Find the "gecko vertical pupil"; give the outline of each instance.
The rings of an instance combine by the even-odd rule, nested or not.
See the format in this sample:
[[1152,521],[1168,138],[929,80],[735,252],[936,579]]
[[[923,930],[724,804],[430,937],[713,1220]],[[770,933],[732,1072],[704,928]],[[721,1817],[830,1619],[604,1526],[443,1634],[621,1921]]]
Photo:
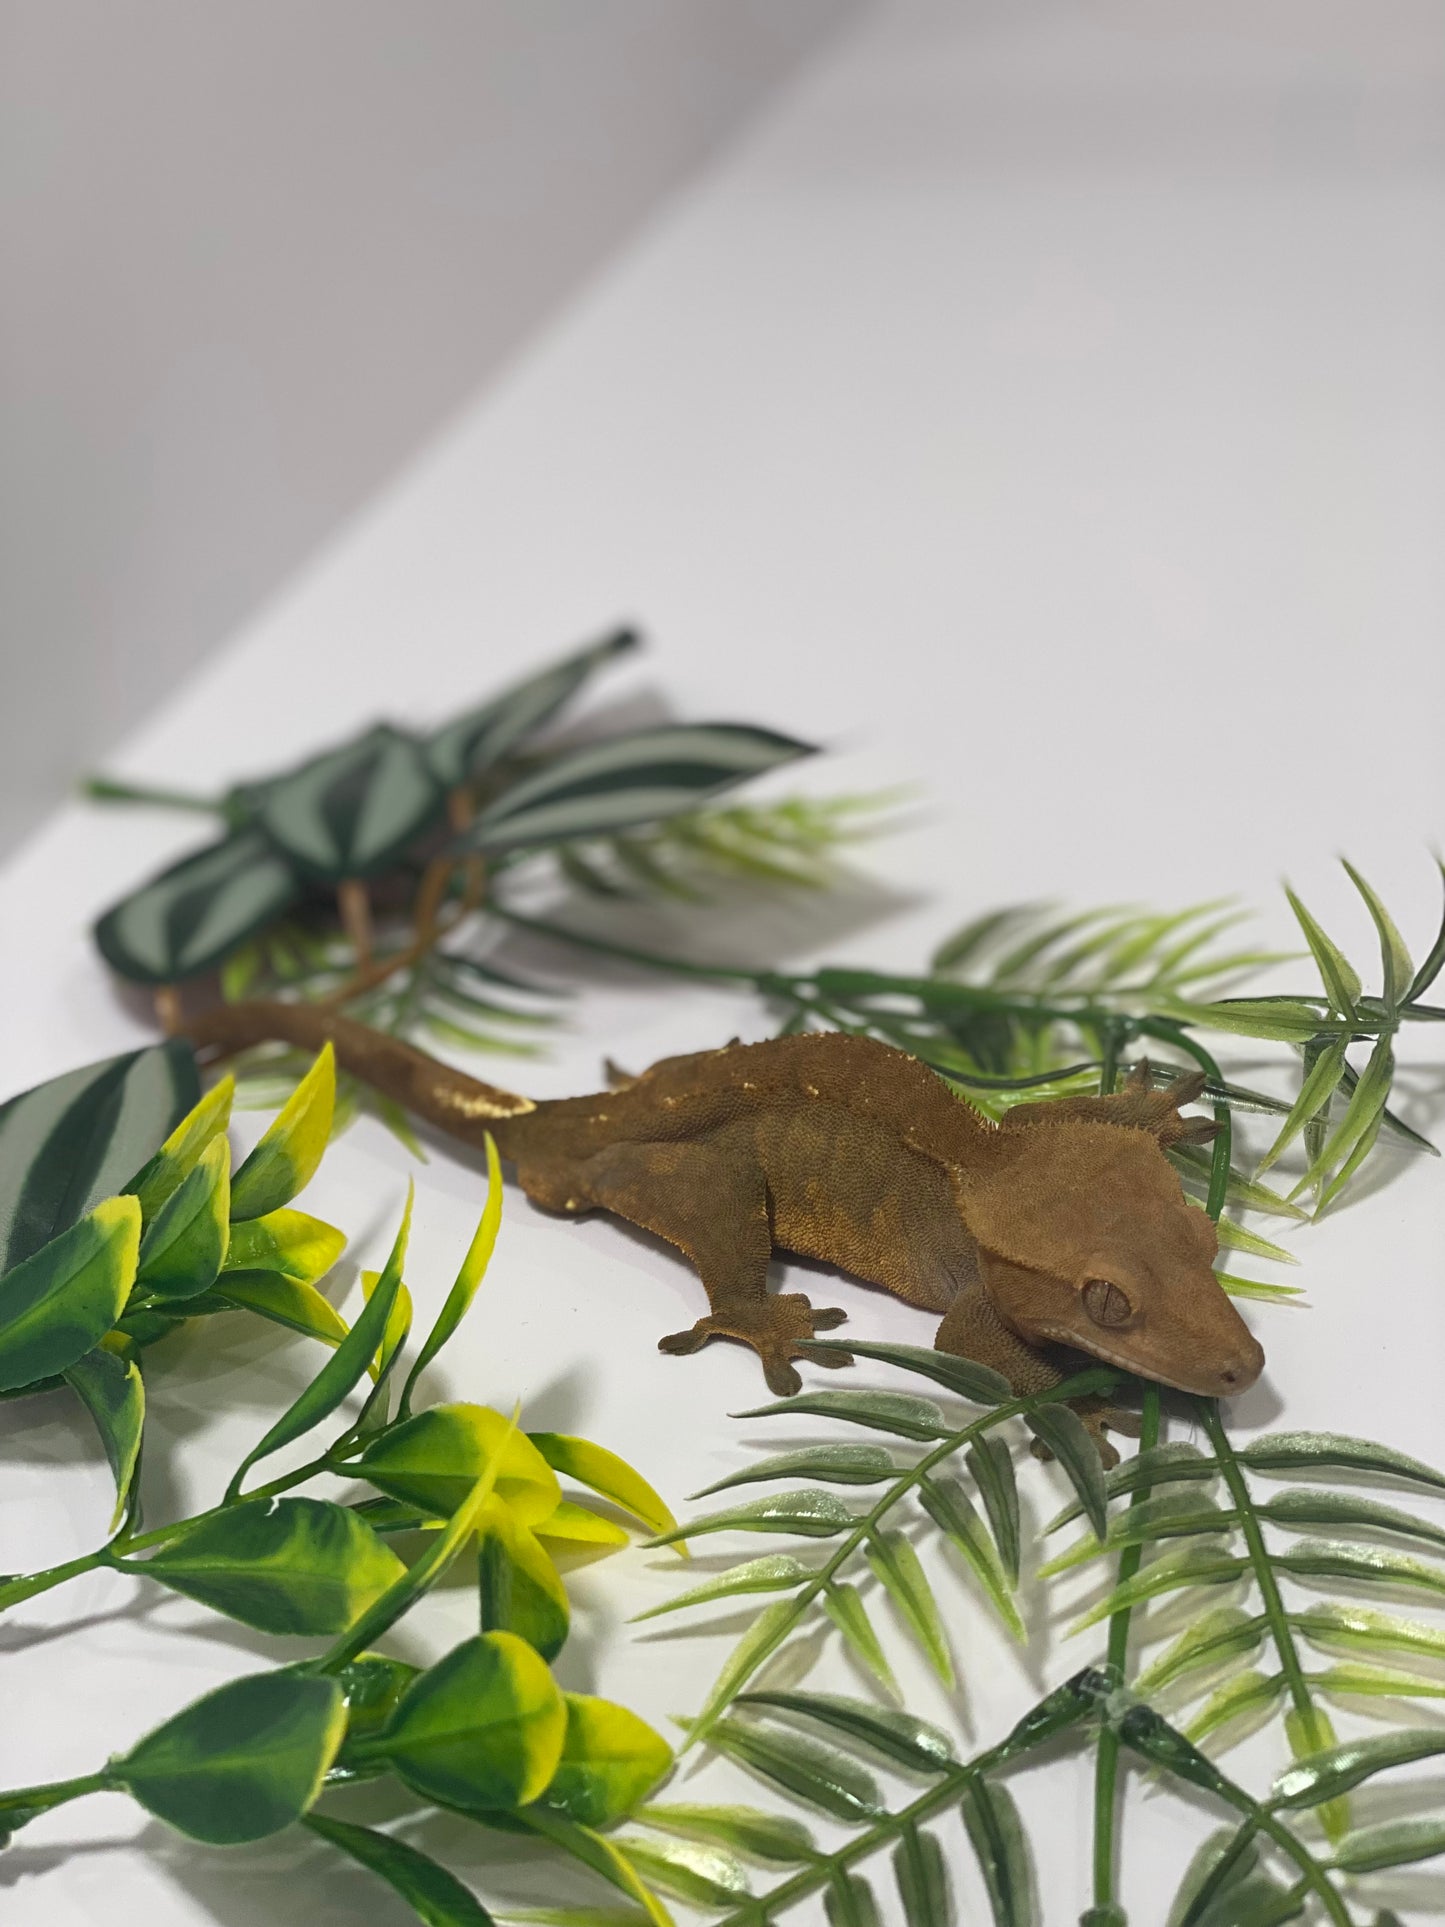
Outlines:
[[1132,1314],[1132,1308],[1125,1293],[1109,1281],[1099,1278],[1091,1278],[1086,1283],[1082,1294],[1086,1311],[1095,1324],[1106,1327],[1117,1327],[1127,1322]]

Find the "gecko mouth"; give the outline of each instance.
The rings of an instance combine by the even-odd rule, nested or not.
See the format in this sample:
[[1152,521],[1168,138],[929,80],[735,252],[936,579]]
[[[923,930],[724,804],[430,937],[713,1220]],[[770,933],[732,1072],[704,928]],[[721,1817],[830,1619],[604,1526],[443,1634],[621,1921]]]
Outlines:
[[1091,1341],[1086,1349],[1074,1333],[1049,1324],[1037,1327],[1037,1338],[1063,1345],[1076,1352],[1087,1350],[1088,1356],[1133,1375],[1191,1395],[1205,1397],[1230,1396],[1248,1389],[1257,1379],[1263,1366],[1263,1354],[1256,1345],[1258,1363],[1254,1358],[1221,1367],[1206,1378],[1203,1374],[1190,1380],[1169,1375],[1160,1369],[1147,1365],[1104,1343]]

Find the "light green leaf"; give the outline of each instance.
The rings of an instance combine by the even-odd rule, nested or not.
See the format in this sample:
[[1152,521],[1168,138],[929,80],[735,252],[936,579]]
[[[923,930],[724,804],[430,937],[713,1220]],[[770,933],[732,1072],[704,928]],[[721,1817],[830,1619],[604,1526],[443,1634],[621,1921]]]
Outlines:
[[1337,1799],[1381,1772],[1445,1753],[1445,1730],[1428,1728],[1412,1729],[1380,1737],[1346,1742],[1300,1760],[1277,1777],[1273,1792],[1273,1804],[1288,1809],[1306,1808]]
[[[1152,1488],[1174,1483],[1212,1481],[1218,1477],[1218,1464],[1192,1444],[1181,1441],[1162,1445],[1138,1452],[1105,1475],[1105,1492],[1109,1501],[1128,1496],[1141,1486]],[[1076,1501],[1059,1511],[1044,1528],[1045,1536],[1082,1515],[1082,1506]]]
[[818,1390],[736,1414],[740,1419],[784,1415],[809,1415],[836,1418],[914,1440],[927,1441],[949,1436],[950,1432],[940,1408],[933,1401],[910,1394],[844,1390]]
[[747,1561],[692,1588],[663,1603],[632,1616],[633,1624],[687,1607],[745,1594],[789,1589],[814,1576],[813,1571],[790,1554],[774,1554]]
[[907,1626],[913,1632],[936,1674],[951,1689],[954,1684],[954,1673],[947,1639],[934,1595],[913,1546],[902,1533],[874,1529],[868,1536],[864,1552],[870,1567],[882,1583]]
[[651,1726],[627,1709],[601,1698],[566,1693],[567,1725],[560,1763],[543,1797],[549,1806],[560,1809],[575,1821],[591,1827],[604,1827],[630,1814],[667,1773],[673,1761],[672,1748]]
[[563,1499],[537,1530],[539,1539],[549,1548],[553,1546],[583,1545],[619,1548],[630,1543],[628,1532],[615,1522],[581,1504]]
[[641,1906],[652,1927],[673,1927],[672,1919],[664,1905],[643,1881],[628,1855],[613,1840],[538,1806],[518,1816],[527,1828],[566,1852]]
[[270,1272],[243,1272],[223,1272],[215,1295],[238,1309],[248,1310],[272,1322],[334,1347],[341,1345],[350,1329],[327,1299],[313,1286]]
[[[1258,1862],[1260,1849],[1255,1838],[1241,1839],[1238,1830],[1228,1827],[1209,1836],[1192,1857],[1169,1912],[1167,1927],[1227,1927],[1227,1922],[1218,1911],[1252,1874]],[[1227,1859],[1228,1864],[1222,1872],[1218,1871]]]
[[1147,1698],[1191,1672],[1215,1667],[1223,1663],[1254,1653],[1263,1641],[1268,1623],[1264,1614],[1251,1616],[1238,1607],[1212,1608],[1191,1621],[1187,1629],[1137,1678],[1136,1691]]
[[424,1927],[492,1927],[492,1917],[453,1874],[409,1843],[377,1830],[315,1813],[305,1816],[303,1824],[352,1859],[384,1879],[410,1907]]
[[1414,972],[1413,962],[1401,936],[1380,899],[1362,875],[1347,861],[1342,859],[1342,866],[1363,898],[1379,936],[1382,960],[1382,1000],[1390,1011],[1395,1010],[1411,982]]
[[199,1518],[141,1561],[123,1561],[125,1569],[151,1578],[222,1613],[265,1632],[287,1635],[330,1635],[345,1631],[406,1572],[402,1562],[352,1509],[330,1502],[301,1496],[251,1501]]
[[1348,1161],[1361,1143],[1372,1144],[1379,1130],[1383,1112],[1390,1093],[1394,1070],[1393,1044],[1390,1032],[1383,1032],[1376,1040],[1364,1070],[1360,1075],[1340,1122],[1328,1136],[1323,1147],[1291,1192],[1291,1198],[1321,1181],[1338,1162]]
[[1321,979],[1332,1007],[1351,1021],[1355,1019],[1362,986],[1357,972],[1292,890],[1287,887],[1285,893],[1320,971]]
[[230,1237],[229,1218],[230,1151],[225,1136],[216,1136],[147,1225],[140,1244],[136,1285],[149,1298],[164,1301],[187,1299],[212,1288],[226,1259]]
[[1161,1013],[1179,1023],[1193,1024],[1237,1035],[1303,1045],[1320,1032],[1333,1028],[1318,1009],[1303,1001],[1285,998],[1225,999],[1199,1005],[1178,997],[1160,996]]
[[1445,1681],[1426,1679],[1419,1674],[1356,1663],[1332,1667],[1310,1676],[1312,1685],[1331,1694],[1359,1697],[1445,1697]]
[[875,1818],[884,1811],[879,1790],[871,1775],[842,1753],[795,1734],[775,1731],[728,1715],[718,1721],[709,1734],[710,1744],[717,1750],[802,1801],[852,1825]]
[[512,686],[498,696],[456,718],[435,733],[426,745],[426,754],[435,778],[449,790],[486,772],[545,724],[598,668],[639,646],[640,636],[633,630],[623,627]]
[[1267,1676],[1251,1669],[1234,1677],[1212,1694],[1183,1730],[1187,1738],[1196,1744],[1205,1737],[1237,1721],[1255,1720],[1271,1711],[1285,1691],[1286,1682],[1282,1673]]
[[1329,1604],[1310,1607],[1290,1615],[1290,1624],[1316,1647],[1327,1652],[1413,1654],[1432,1659],[1445,1659],[1445,1628],[1424,1622],[1404,1619],[1362,1607]]
[[1080,1538],[1039,1568],[1036,1576],[1044,1580],[1130,1545],[1146,1546],[1163,1539],[1225,1533],[1238,1524],[1238,1513],[1224,1510],[1206,1495],[1187,1492],[1177,1493],[1165,1492],[1137,1502],[1113,1516],[1103,1543],[1089,1535]]
[[1033,1896],[1033,1880],[1026,1839],[1015,1802],[1003,1787],[975,1777],[968,1782],[961,1803],[961,1813],[989,1895],[995,1927],[1034,1927],[1037,1917]]
[[1236,1275],[1216,1271],[1215,1276],[1222,1289],[1231,1297],[1286,1306],[1303,1307],[1304,1301],[1303,1287],[1293,1287],[1244,1278]]
[[234,1225],[225,1269],[270,1272],[310,1285],[326,1274],[338,1260],[347,1243],[345,1234],[325,1221],[288,1207]]
[[830,1338],[822,1341],[803,1341],[803,1349],[840,1350],[869,1359],[891,1364],[929,1379],[973,1402],[990,1406],[1008,1402],[1015,1396],[1007,1380],[1000,1374],[967,1358],[931,1349],[902,1344]]
[[464,1809],[516,1808],[536,1800],[551,1782],[561,1758],[567,1719],[565,1703],[543,1659],[523,1640],[508,1632],[490,1632],[465,1640],[413,1682],[375,1746],[399,1776],[423,1797]]
[[645,1478],[617,1454],[586,1439],[557,1433],[537,1433],[528,1435],[543,1459],[558,1473],[591,1489],[657,1532],[671,1532],[677,1524],[673,1513]]
[[1071,1635],[1112,1616],[1114,1612],[1139,1605],[1152,1598],[1189,1587],[1230,1583],[1249,1570],[1249,1560],[1243,1556],[1227,1555],[1201,1547],[1189,1546],[1177,1552],[1165,1554],[1144,1567],[1131,1578],[1115,1587],[1108,1596],[1074,1623],[1070,1630]]
[[[478,1523],[478,1560],[481,1631],[508,1631],[524,1639],[550,1662],[565,1644],[570,1624],[570,1608],[565,1589],[554,1564],[532,1533],[499,1497],[492,1497],[482,1511]],[[596,1825],[598,1816],[574,1812],[573,1817]]]
[[1289,1551],[1274,1555],[1278,1568],[1300,1576],[1344,1578],[1359,1582],[1373,1581],[1445,1595],[1445,1569],[1384,1548],[1353,1546],[1326,1541],[1306,1541]]
[[1445,1853],[1445,1820],[1404,1820],[1377,1825],[1352,1832],[1339,1842],[1334,1852],[1334,1865],[1354,1873],[1367,1873],[1419,1862]]
[[106,962],[123,978],[146,984],[171,983],[210,971],[258,930],[280,918],[298,900],[301,885],[290,863],[253,826],[237,831],[168,867],[108,910],[94,927],[94,938]]
[[858,1517],[835,1493],[805,1489],[766,1495],[726,1510],[708,1515],[655,1536],[646,1543],[653,1549],[722,1530],[830,1537],[855,1526]]
[[694,1905],[713,1910],[729,1908],[748,1895],[749,1887],[743,1867],[723,1848],[680,1840],[649,1841],[634,1835],[625,1835],[617,1842],[639,1873],[660,1889]]
[[[1318,1701],[1313,1699],[1302,1705],[1291,1705],[1284,1714],[1284,1728],[1292,1756],[1299,1762],[1308,1762],[1337,1747],[1337,1736],[1328,1712]],[[1348,1801],[1336,1796],[1320,1803],[1319,1819],[1328,1838],[1333,1842],[1342,1838],[1350,1823]]]
[[481,1475],[495,1465],[497,1494],[522,1525],[538,1530],[557,1507],[561,1491],[554,1473],[529,1439],[491,1408],[468,1404],[449,1404],[430,1408],[378,1435],[355,1463],[355,1472],[386,1494],[418,1506],[439,1517],[451,1516],[467,1498]]
[[1219,1244],[1226,1249],[1235,1249],[1281,1264],[1298,1264],[1300,1259],[1283,1246],[1252,1231],[1228,1216],[1221,1216],[1216,1225]]
[[1023,1642],[1027,1634],[1012,1595],[1012,1588],[984,1524],[959,1483],[945,1475],[934,1475],[921,1481],[919,1492],[920,1503],[967,1564],[1012,1636]]
[[1238,1449],[1238,1457],[1252,1470],[1266,1472],[1302,1470],[1351,1470],[1417,1485],[1427,1489],[1445,1491],[1445,1474],[1418,1460],[1372,1441],[1335,1433],[1292,1431],[1263,1436]]
[[1346,1065],[1347,1038],[1341,1037],[1333,1042],[1317,1057],[1302,1084],[1300,1092],[1274,1141],[1259,1162],[1258,1172],[1268,1170],[1310,1120],[1323,1111],[1339,1084]]
[[933,1836],[909,1827],[902,1836],[893,1854],[894,1874],[908,1927],[946,1927],[951,1918],[949,1886],[942,1850]]
[[110,1528],[113,1532],[125,1513],[139,1461],[145,1414],[145,1393],[139,1366],[127,1350],[104,1341],[68,1368],[63,1375],[82,1400],[95,1423],[113,1474],[117,1497]]
[[120,1315],[135,1278],[141,1231],[141,1209],[133,1195],[109,1198],[0,1278],[0,1391],[13,1389],[71,1368],[99,1343]]
[[831,1582],[824,1588],[823,1603],[825,1612],[855,1654],[891,1695],[898,1697],[897,1682],[856,1587],[846,1582]]
[[111,1763],[107,1776],[156,1816],[190,1837],[215,1845],[232,1845],[267,1837],[297,1820],[315,1799],[345,1731],[345,1703],[337,1683],[287,1670],[245,1676],[209,1693],[151,1732],[127,1755]]
[[[181,1118],[165,1141],[124,1188],[139,1197],[144,1221],[149,1224],[210,1146],[225,1133],[230,1119],[235,1091],[235,1078],[228,1073]],[[187,1046],[186,1052],[194,1072],[194,1060]]]
[[1104,1540],[1108,1529],[1107,1500],[1099,1451],[1078,1415],[1065,1405],[1047,1404],[1025,1414],[1026,1423],[1057,1459],[1072,1486],[1097,1539]]
[[739,1485],[788,1477],[809,1477],[832,1483],[869,1486],[897,1476],[898,1467],[885,1447],[871,1445],[838,1443],[806,1447],[751,1462],[738,1471],[689,1496],[695,1500]]
[[811,1834],[800,1822],[744,1806],[652,1805],[641,1807],[634,1817],[657,1829],[729,1847],[736,1852],[764,1864],[793,1865],[807,1863],[817,1851]]
[[266,785],[260,801],[259,824],[270,844],[306,875],[329,882],[368,877],[391,866],[407,847],[442,814],[443,795],[420,744],[388,724],[379,724],[357,739],[313,758],[299,769]]
[[982,1498],[1003,1570],[1011,1586],[1017,1586],[1020,1570],[1020,1518],[1014,1469],[1008,1445],[1001,1437],[986,1434],[967,1450],[966,1463]]
[[231,1187],[231,1215],[237,1220],[262,1218],[288,1204],[309,1182],[321,1160],[330,1135],[335,1099],[335,1062],[332,1044],[327,1043],[267,1131],[233,1176]]
[[502,1215],[502,1175],[495,1141],[488,1132],[485,1141],[488,1175],[488,1191],[482,1215],[459,1272],[403,1386],[397,1415],[405,1419],[410,1413],[413,1392],[423,1370],[433,1360],[456,1331],[469,1308],[485,1274],[495,1246]]
[[765,1707],[816,1723],[872,1750],[893,1766],[931,1777],[947,1770],[957,1758],[951,1741],[942,1730],[903,1710],[877,1706],[869,1702],[837,1695],[763,1691],[741,1695],[739,1705]]

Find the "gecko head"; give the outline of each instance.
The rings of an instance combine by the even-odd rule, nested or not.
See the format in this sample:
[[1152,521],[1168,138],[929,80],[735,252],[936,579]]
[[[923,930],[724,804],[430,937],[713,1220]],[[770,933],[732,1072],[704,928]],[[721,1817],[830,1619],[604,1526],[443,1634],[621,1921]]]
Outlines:
[[1041,1115],[999,1134],[999,1156],[961,1198],[966,1224],[978,1244],[983,1283],[997,1312],[1028,1343],[1065,1345],[1140,1376],[1201,1396],[1233,1396],[1251,1387],[1264,1367],[1264,1354],[1212,1271],[1218,1243],[1214,1225],[1201,1209],[1188,1201],[1155,1133],[1075,1111],[1055,1121]]

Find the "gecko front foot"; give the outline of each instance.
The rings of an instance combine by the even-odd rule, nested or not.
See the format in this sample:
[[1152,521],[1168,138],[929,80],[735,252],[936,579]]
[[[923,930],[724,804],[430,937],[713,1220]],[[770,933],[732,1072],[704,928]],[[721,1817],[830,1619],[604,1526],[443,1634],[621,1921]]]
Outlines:
[[[692,1328],[666,1336],[659,1341],[659,1350],[674,1355],[693,1353],[714,1337],[732,1338],[751,1346],[761,1359],[769,1388],[780,1397],[795,1395],[801,1388],[801,1379],[790,1361],[799,1356],[798,1343],[844,1322],[847,1314],[839,1308],[814,1308],[803,1294],[783,1294],[704,1316]],[[806,1356],[816,1364],[839,1368],[852,1362],[849,1354],[841,1351],[810,1351]]]

